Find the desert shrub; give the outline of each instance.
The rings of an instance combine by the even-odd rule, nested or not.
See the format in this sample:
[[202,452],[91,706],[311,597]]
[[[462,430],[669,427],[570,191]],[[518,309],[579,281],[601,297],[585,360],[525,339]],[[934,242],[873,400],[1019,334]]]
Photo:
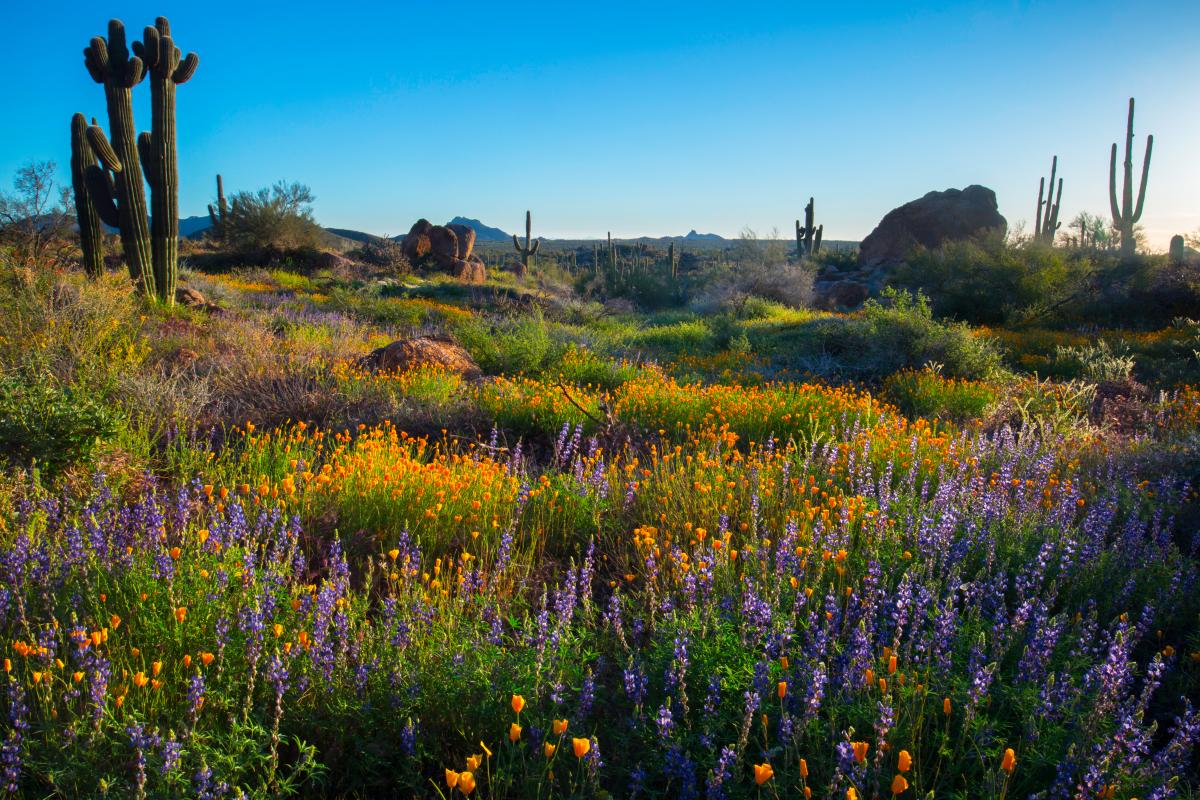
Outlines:
[[76,249],[72,234],[73,219],[69,212],[69,187],[58,186],[54,180],[55,162],[31,162],[18,170],[14,179],[14,193],[0,193],[0,245],[13,265],[37,269],[60,269],[70,262]]
[[992,338],[974,334],[965,324],[936,321],[924,295],[889,289],[877,300],[871,299],[858,311],[850,315],[819,317],[800,324],[755,345],[758,352],[773,352],[784,363],[819,374],[834,374],[866,378],[883,378],[905,368],[919,368],[930,362],[941,364],[947,377],[974,379],[988,378],[1002,371],[1000,350]]
[[1068,374],[1096,383],[1111,381],[1123,381],[1131,378],[1135,365],[1135,359],[1124,345],[1114,347],[1104,339],[1099,339],[1093,344],[1074,346],[1060,346],[1056,348],[1054,360],[1060,374]]
[[452,331],[485,373],[495,375],[539,374],[551,361],[557,346],[552,339],[546,322],[540,311],[536,310],[531,314],[489,319],[474,317],[457,320]]
[[1017,247],[1009,245],[999,235],[980,239],[950,242],[935,250],[918,249],[896,275],[895,284],[923,293],[929,297],[935,313],[980,324],[998,324],[1013,320],[1022,315],[1036,313],[1078,291],[1083,278],[1097,268],[1091,256],[1071,254],[1064,250],[1030,243]]
[[116,426],[116,417],[90,394],[69,386],[62,386],[45,375],[11,375],[0,378],[0,450],[11,463],[21,466],[37,465],[45,472],[52,474],[89,458],[98,440],[113,433]]
[[998,399],[999,391],[998,387],[986,381],[975,381],[943,377],[937,369],[928,367],[920,370],[907,369],[890,376],[884,381],[884,391],[889,400],[911,417],[940,418],[962,421],[981,418]]
[[553,366],[553,370],[564,382],[603,389],[613,389],[638,376],[638,367],[626,361],[619,361],[601,356],[589,349],[572,343],[567,348],[560,361]]
[[252,192],[239,192],[232,195],[226,219],[222,224],[222,239],[236,252],[253,254],[270,251],[299,251],[316,250],[325,241],[325,233],[314,219],[311,206],[314,198],[308,187],[298,183],[288,184],[282,181],[271,187]]
[[750,262],[720,273],[691,303],[692,308],[701,313],[712,313],[722,310],[729,310],[741,315],[745,306],[756,300],[765,300],[795,308],[810,307],[814,298],[815,273],[809,264],[773,263]]
[[402,246],[399,242],[389,238],[379,237],[371,237],[349,252],[347,256],[356,261],[383,269],[395,275],[402,276],[410,274],[412,270],[412,266],[404,254]]

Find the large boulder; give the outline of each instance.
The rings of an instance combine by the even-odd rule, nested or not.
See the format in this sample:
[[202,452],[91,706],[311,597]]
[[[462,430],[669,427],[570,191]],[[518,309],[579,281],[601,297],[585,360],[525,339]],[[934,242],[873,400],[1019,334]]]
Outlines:
[[999,232],[1002,236],[1007,230],[1007,220],[999,213],[994,191],[984,186],[972,185],[964,189],[950,189],[940,192],[934,191],[889,212],[859,246],[859,264],[865,267],[875,267],[903,262],[917,245],[934,249],[947,241],[966,239],[990,232]]
[[423,336],[409,339],[398,340],[375,350],[360,360],[360,366],[373,371],[382,372],[404,371],[415,367],[428,366],[439,367],[459,375],[468,380],[476,380],[482,376],[482,372],[466,350],[449,338],[434,336]]
[[486,270],[481,259],[472,253],[476,232],[468,226],[456,224],[444,226],[436,226],[424,219],[419,219],[405,236],[402,248],[404,254],[413,265],[425,259],[431,259],[439,269],[467,282],[480,283],[486,281]]

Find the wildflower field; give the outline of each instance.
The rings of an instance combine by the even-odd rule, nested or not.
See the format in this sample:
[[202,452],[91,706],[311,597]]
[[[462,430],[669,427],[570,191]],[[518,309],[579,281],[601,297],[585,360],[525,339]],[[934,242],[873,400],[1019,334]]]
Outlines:
[[[766,356],[753,359],[705,341],[654,350],[644,343],[709,333],[702,320],[485,319],[471,304],[360,295],[283,273],[190,277],[228,307],[224,315],[145,309],[111,286],[75,296],[67,289],[14,284],[0,353],[15,375],[35,364],[105,407],[94,442],[68,463],[35,459],[6,473],[0,493],[0,647],[3,669],[0,795],[25,797],[858,798],[1196,798],[1200,714],[1200,608],[1196,485],[1200,397],[1185,385],[1165,384],[1142,407],[1137,431],[1089,418],[1095,387],[1012,372],[948,375],[916,362],[878,381],[822,380],[768,354],[800,324],[875,325],[890,310],[756,324]],[[521,356],[478,382],[432,368],[375,374],[354,361],[373,346],[429,324],[445,325],[480,359]],[[48,418],[76,426],[85,402],[46,404],[21,436]]]

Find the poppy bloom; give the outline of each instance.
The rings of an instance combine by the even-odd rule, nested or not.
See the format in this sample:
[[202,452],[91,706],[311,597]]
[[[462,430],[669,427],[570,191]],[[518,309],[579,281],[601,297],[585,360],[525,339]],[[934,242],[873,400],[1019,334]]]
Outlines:
[[485,755],[490,758],[493,754],[491,750],[486,746],[482,740],[479,743],[479,744]]
[[445,779],[448,787],[451,789],[455,788],[458,784],[460,779],[460,774],[446,767],[445,772]]
[[802,778],[807,778],[809,774],[808,766],[805,758],[801,758],[799,761],[799,773]]
[[469,796],[473,791],[476,785],[473,773],[469,771],[465,771],[459,775],[458,788],[463,794]]
[[483,759],[482,754],[470,756],[466,759],[467,771],[472,772],[476,771],[481,764]]
[[774,774],[772,766],[768,763],[753,765],[754,778],[757,785],[761,786],[772,778]]
[[854,787],[849,787],[846,792],[846,800],[859,800],[858,793]]
[[204,652],[199,655],[201,662],[205,667],[211,664],[215,657],[213,653],[209,652]]
[[85,677],[85,673],[81,671],[73,673],[72,677],[74,682],[78,683]]
[[522,731],[522,727],[515,723],[510,724],[509,737],[510,742],[515,743],[520,739]]
[[556,745],[546,742],[543,747],[545,758],[551,758],[554,754],[556,750]]
[[554,719],[552,725],[553,734],[561,736],[567,730],[568,722],[566,719]]
[[896,774],[891,783],[891,791],[893,795],[898,795],[906,791],[909,787],[908,782],[902,774]]
[[780,681],[777,685],[777,693],[778,697],[782,700],[786,695],[788,686],[786,681]]
[[1012,748],[1007,748],[1004,753],[1001,764],[1001,769],[1010,774],[1014,771],[1016,762],[1015,753]]
[[869,742],[863,741],[859,741],[855,742],[851,742],[856,762],[861,763],[865,763],[869,747]]
[[121,618],[115,614],[110,615],[110,623],[111,627],[115,630],[120,626],[121,622]]
[[907,750],[901,750],[898,756],[898,769],[901,773],[906,772],[911,768],[912,764],[911,756]]
[[576,757],[582,759],[590,750],[590,740],[586,738],[573,738],[572,741],[573,752]]
[[139,671],[134,675],[132,680],[137,687],[140,688],[144,687],[149,681],[143,672]]
[[888,674],[894,674],[897,669],[897,657],[894,655],[890,655],[888,661]]
[[160,673],[162,668],[162,661],[156,661],[152,663],[152,675],[157,677]]
[[949,697],[945,697],[943,701],[943,713],[948,716],[949,716],[951,712],[951,701]]
[[186,617],[187,611],[187,607],[179,607],[175,609],[174,614],[175,618],[178,623],[183,623]]
[[514,712],[519,715],[525,706],[526,702],[522,695],[517,694],[513,694],[511,700],[511,706]]

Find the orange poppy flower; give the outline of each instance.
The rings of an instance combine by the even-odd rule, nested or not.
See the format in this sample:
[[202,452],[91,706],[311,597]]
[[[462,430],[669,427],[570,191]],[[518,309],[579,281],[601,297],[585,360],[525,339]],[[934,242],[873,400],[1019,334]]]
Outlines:
[[522,727],[516,723],[510,724],[509,737],[510,742],[515,743],[520,739],[522,731]]
[[753,765],[754,777],[756,784],[760,786],[772,779],[774,774],[772,766],[768,763]]
[[898,756],[898,769],[901,773],[906,772],[912,767],[912,761],[911,756],[907,750],[901,750]]
[[525,699],[520,694],[513,694],[511,700],[511,706],[514,712],[515,713],[520,714],[526,703]]
[[1012,748],[1007,748],[1004,753],[1000,768],[1011,775],[1015,768],[1016,760],[1015,753]]
[[893,779],[891,785],[891,791],[893,795],[898,795],[904,792],[909,788],[909,784],[905,777],[900,774],[896,774]]
[[572,743],[574,755],[578,758],[583,758],[590,750],[590,740],[586,738],[573,738]]

